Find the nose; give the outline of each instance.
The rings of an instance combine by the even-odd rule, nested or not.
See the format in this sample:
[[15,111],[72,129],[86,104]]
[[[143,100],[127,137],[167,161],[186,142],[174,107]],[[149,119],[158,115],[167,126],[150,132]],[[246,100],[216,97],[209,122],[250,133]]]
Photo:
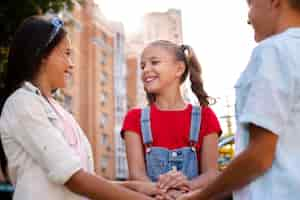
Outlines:
[[72,68],[73,70],[75,66],[74,63],[71,63],[68,68],[72,70]]
[[147,72],[150,71],[151,67],[149,64],[145,63],[142,69],[143,72]]
[[247,24],[250,25],[251,25],[251,22],[249,18],[247,20]]

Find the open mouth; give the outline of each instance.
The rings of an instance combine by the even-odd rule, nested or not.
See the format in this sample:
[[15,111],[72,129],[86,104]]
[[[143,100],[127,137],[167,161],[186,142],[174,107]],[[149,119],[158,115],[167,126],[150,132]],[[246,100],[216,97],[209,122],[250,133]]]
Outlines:
[[67,71],[64,72],[65,79],[66,78],[70,78],[72,76],[72,72],[67,70]]
[[150,77],[145,77],[143,80],[143,81],[145,84],[149,84],[155,81],[158,77],[156,76],[148,76]]

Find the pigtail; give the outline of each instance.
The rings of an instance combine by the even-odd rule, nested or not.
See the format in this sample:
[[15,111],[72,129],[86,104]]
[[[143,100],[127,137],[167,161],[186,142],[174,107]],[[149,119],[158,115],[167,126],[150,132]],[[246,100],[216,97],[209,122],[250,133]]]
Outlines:
[[196,96],[201,106],[207,106],[210,104],[209,101],[209,97],[204,89],[203,85],[202,74],[201,66],[193,50],[190,46],[185,45],[181,45],[181,49],[183,52],[185,58],[184,61],[186,66],[188,70],[191,83],[191,88],[193,92]]

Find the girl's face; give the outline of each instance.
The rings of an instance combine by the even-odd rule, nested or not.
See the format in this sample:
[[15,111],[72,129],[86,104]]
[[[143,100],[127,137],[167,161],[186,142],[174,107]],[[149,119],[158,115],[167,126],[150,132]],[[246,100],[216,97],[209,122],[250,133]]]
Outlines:
[[144,49],[142,54],[141,61],[142,76],[141,78],[144,84],[144,87],[147,92],[152,93],[158,94],[167,91],[172,90],[172,88],[177,89],[180,85],[180,79],[184,71],[185,67],[183,62],[176,61],[175,57],[169,49],[158,46],[149,46]]
[[62,88],[66,87],[66,83],[69,76],[70,76],[72,72],[73,64],[71,58],[71,46],[69,38],[66,36],[60,42],[52,51],[49,56],[44,59],[43,62],[44,66],[43,67],[44,73],[48,82],[52,89]]

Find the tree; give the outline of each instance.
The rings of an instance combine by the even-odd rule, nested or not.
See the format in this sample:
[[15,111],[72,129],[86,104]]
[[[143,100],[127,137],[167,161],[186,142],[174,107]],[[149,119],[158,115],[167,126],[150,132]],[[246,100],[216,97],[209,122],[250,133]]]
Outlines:
[[[1,0],[0,3],[0,73],[3,77],[3,73],[5,70],[7,62],[7,58],[9,49],[8,48],[14,33],[21,22],[26,18],[32,15],[42,14],[50,11],[56,13],[64,9],[72,10],[75,0]],[[81,3],[85,0],[76,0],[77,2]],[[1,81],[2,84],[2,77]]]

